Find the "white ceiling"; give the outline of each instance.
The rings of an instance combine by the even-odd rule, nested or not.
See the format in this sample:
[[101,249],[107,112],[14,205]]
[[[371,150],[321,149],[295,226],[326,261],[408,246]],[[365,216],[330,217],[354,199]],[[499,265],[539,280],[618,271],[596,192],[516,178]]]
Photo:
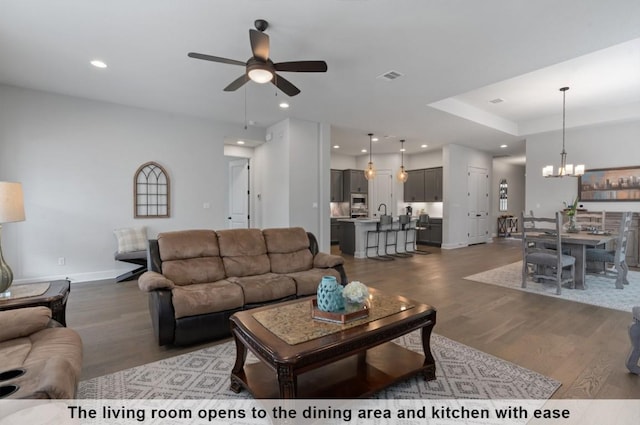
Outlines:
[[[409,154],[419,152],[423,143],[433,150],[452,142],[500,155],[522,155],[525,135],[561,127],[562,94],[557,89],[567,85],[567,127],[621,119],[640,119],[640,2],[636,0],[482,0],[439,1],[435,0],[109,0],[0,0],[0,83],[170,112],[265,127],[288,117],[332,123],[333,143],[342,146],[337,152],[357,156],[368,144],[368,132],[380,136],[373,153],[397,152],[402,138]],[[245,61],[251,56],[248,31],[258,17],[270,22],[271,58],[276,62],[296,60],[326,60],[329,72],[322,74],[282,73],[303,92],[291,99],[268,84],[250,83],[236,92],[223,92],[223,88],[243,72],[242,67],[187,58],[191,51]],[[392,82],[377,77],[392,69],[404,75]],[[88,64],[93,58],[105,61],[109,67],[101,71]],[[287,110],[279,109],[278,103],[286,98],[292,106]],[[506,101],[496,105],[487,102],[498,97]]]

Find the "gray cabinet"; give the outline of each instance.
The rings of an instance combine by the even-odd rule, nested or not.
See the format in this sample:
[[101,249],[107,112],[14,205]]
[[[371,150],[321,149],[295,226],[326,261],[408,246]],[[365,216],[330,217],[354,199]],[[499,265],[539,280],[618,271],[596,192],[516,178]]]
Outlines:
[[408,177],[407,181],[404,184],[404,202],[425,202],[425,172],[424,168],[419,170],[411,170],[407,171]]
[[425,202],[442,202],[443,198],[443,188],[442,184],[443,174],[443,170],[440,166],[440,168],[425,169]]
[[340,250],[343,254],[354,255],[355,251],[355,224],[351,222],[341,222],[341,235],[339,244]]
[[443,189],[442,185],[443,175],[443,167],[434,168],[413,170],[408,170],[408,180],[404,184],[404,202],[443,202]]
[[332,245],[339,244],[340,244],[342,229],[342,222],[340,222],[336,219],[331,219],[330,233],[330,237],[331,243]]
[[348,198],[350,193],[359,193],[364,194],[368,193],[368,182],[364,176],[364,170],[354,170],[350,169],[348,170],[344,170],[343,174],[344,184],[344,189],[345,197]]
[[442,219],[435,219],[431,218],[428,226],[424,229],[418,230],[417,243],[437,246],[442,246]]
[[330,198],[330,202],[345,202],[344,195],[343,170],[333,170],[332,168],[331,173]]

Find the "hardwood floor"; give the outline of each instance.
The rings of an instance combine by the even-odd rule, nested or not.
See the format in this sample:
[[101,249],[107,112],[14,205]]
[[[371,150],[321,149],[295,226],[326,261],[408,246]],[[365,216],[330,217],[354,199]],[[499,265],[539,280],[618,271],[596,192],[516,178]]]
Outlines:
[[[630,346],[627,330],[632,318],[631,313],[577,303],[465,280],[465,276],[517,261],[521,254],[519,242],[505,239],[497,239],[492,243],[451,250],[426,247],[432,254],[393,261],[357,260],[345,255],[347,274],[350,280],[359,280],[370,286],[431,304],[439,310],[434,332],[561,381],[562,385],[553,398],[640,398],[640,377],[629,373],[624,365]],[[109,281],[73,283],[67,311],[67,324],[80,333],[84,344],[83,380],[191,351],[220,342],[188,347],[158,347],[152,335],[146,294],[138,290],[136,281],[119,283]]]

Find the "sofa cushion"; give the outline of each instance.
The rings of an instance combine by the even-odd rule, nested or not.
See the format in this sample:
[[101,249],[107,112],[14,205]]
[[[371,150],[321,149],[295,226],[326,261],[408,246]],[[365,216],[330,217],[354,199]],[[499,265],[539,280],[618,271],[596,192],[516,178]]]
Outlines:
[[257,229],[229,229],[218,231],[217,233],[220,246],[220,254],[222,258],[227,277],[238,277],[260,275],[271,272],[271,268],[265,242],[261,230]]
[[162,274],[177,285],[186,285],[218,281],[225,278],[225,271],[220,254],[219,242],[215,231],[209,230],[186,230],[188,231],[166,232],[158,235],[158,245],[160,257],[162,261]]
[[302,271],[311,269],[313,266],[313,256],[309,248],[309,239],[306,232],[303,228],[298,227],[294,228],[284,228],[264,229],[263,233],[271,265],[271,271],[275,273],[289,273]]
[[300,227],[294,227],[290,228],[280,228],[264,229],[262,233],[263,233],[268,253],[288,253],[298,251],[304,249],[309,249],[310,244],[308,236],[305,230]]
[[291,273],[287,273],[287,275],[295,280],[296,286],[297,296],[302,296],[315,295],[319,284],[323,276],[335,276],[339,283],[341,279],[340,274],[336,269],[324,269],[314,268],[309,270]]
[[172,289],[172,298],[175,317],[176,319],[184,317],[217,312],[239,308],[244,305],[244,298],[242,288],[226,280],[221,280],[216,282],[195,284],[184,286],[177,286]]
[[296,285],[294,280],[290,277],[283,275],[271,273],[267,273],[262,275],[239,277],[230,277],[228,280],[240,286],[244,294],[244,300],[245,304],[249,304],[264,303],[295,295],[296,293]]

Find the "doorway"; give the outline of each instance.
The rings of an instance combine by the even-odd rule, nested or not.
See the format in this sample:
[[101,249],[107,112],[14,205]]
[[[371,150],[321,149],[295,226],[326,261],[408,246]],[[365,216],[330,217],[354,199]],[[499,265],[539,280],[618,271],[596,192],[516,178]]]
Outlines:
[[230,160],[228,166],[229,183],[228,194],[229,194],[228,205],[229,209],[228,214],[228,228],[250,228],[250,216],[249,212],[250,202],[250,194],[249,187],[250,175],[249,158]]

